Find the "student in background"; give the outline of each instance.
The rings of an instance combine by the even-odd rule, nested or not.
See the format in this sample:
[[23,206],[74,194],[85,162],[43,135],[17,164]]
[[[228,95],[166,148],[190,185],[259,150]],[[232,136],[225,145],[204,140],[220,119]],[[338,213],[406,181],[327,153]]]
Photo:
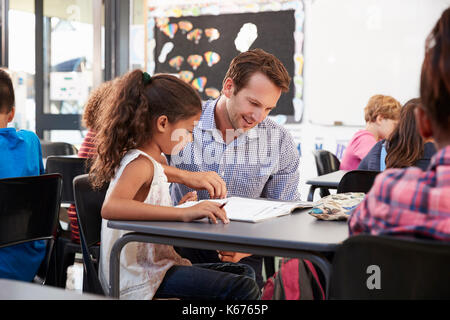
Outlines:
[[387,138],[393,130],[398,120],[400,112],[401,106],[399,102],[390,96],[376,95],[371,97],[367,105],[364,110],[365,114],[366,128],[355,133],[344,152],[340,165],[340,170],[353,170],[357,169],[361,161],[368,153],[377,142],[378,140]]
[[[137,69],[127,74],[115,84],[110,97],[104,106],[98,123],[97,144],[97,155],[91,169],[90,173],[94,187],[99,187],[109,182],[109,186],[102,209],[101,251],[99,277],[105,287],[109,286],[109,263],[111,249],[116,240],[128,231],[107,228],[107,219],[140,220],[190,221],[207,217],[214,223],[229,223],[226,213],[217,202],[206,201],[188,208],[176,208],[172,206],[168,180],[161,163],[165,161],[163,154],[177,154],[191,138],[195,122],[200,118],[201,108],[201,98],[191,86],[178,78],[168,75],[157,75],[153,77]],[[127,299],[145,299],[175,297],[183,299],[208,299],[251,300],[259,298],[259,289],[254,279],[254,271],[246,265],[214,264],[192,265],[189,260],[181,258],[170,245],[143,243],[129,243],[122,251],[120,262],[120,289],[121,297]]]
[[[112,93],[111,91],[113,86],[114,80],[102,84],[92,92],[85,106],[82,119],[84,125],[88,130],[86,135],[78,152],[78,157],[83,158],[93,158],[96,153],[95,138],[97,129],[96,126],[96,121],[100,114],[101,103]],[[79,229],[75,205],[72,204],[67,211],[70,222],[71,239],[73,242],[80,243]]]
[[349,223],[350,234],[368,233],[374,235],[397,235],[426,238],[432,238],[450,242],[450,88],[450,7],[443,13],[427,38],[425,48],[425,56],[422,67],[420,83],[420,93],[422,104],[415,109],[415,115],[420,134],[425,139],[434,138],[438,150],[426,171],[413,167],[402,169],[389,169],[379,174],[375,180],[373,187],[361,203],[350,216]]
[[413,166],[426,170],[432,157],[436,152],[435,144],[430,140],[425,141],[420,134],[417,128],[414,111],[420,104],[420,99],[416,98],[410,100],[402,107],[398,124],[388,139],[383,139],[376,143],[374,147],[370,150],[368,154],[361,162],[358,168],[360,170],[383,171],[387,168],[403,168]]
[[[16,128],[8,128],[7,124],[13,120],[15,112],[15,98],[14,91],[11,79],[8,73],[4,70],[0,69],[0,179],[27,176],[36,176],[44,173],[41,147],[39,139],[34,132],[23,130],[16,131]],[[46,247],[46,241],[40,240],[7,247],[0,249],[0,278],[5,278],[26,281],[32,281],[37,272],[40,265],[45,257]]]

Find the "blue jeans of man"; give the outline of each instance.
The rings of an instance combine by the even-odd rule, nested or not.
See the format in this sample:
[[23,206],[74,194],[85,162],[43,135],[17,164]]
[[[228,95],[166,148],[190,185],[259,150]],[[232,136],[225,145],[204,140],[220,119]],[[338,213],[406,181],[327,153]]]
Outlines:
[[163,281],[155,294],[155,298],[176,298],[194,300],[256,300],[260,298],[260,290],[255,281],[255,274],[253,269],[246,265],[237,263],[204,263],[200,264],[194,264],[191,266],[174,266],[168,270]]

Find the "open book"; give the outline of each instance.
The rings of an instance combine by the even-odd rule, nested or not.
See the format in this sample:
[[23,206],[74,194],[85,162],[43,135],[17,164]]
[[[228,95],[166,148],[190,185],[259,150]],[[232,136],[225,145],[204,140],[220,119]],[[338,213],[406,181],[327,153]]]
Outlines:
[[224,199],[205,200],[195,201],[189,201],[178,206],[179,208],[192,206],[203,201],[211,201],[221,203],[221,204],[226,203],[224,208],[227,213],[228,219],[237,221],[252,222],[257,222],[268,219],[289,214],[298,208],[311,208],[314,206],[314,202],[297,201],[295,202],[279,201],[260,199],[255,199],[236,197],[231,197]]

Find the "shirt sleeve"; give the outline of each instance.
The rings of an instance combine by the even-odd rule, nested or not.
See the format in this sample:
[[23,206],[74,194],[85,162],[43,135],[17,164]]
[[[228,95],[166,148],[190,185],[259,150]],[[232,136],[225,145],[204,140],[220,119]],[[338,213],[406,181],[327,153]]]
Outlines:
[[374,137],[370,134],[364,134],[358,138],[357,145],[354,150],[354,154],[360,159],[362,159],[366,156],[376,143],[377,142]]
[[266,198],[284,200],[300,200],[300,195],[298,191],[299,181],[300,176],[299,171],[299,154],[296,149],[292,137],[287,133],[281,136],[283,137],[280,141],[279,158],[279,163],[278,170],[270,176],[264,187],[261,197]]

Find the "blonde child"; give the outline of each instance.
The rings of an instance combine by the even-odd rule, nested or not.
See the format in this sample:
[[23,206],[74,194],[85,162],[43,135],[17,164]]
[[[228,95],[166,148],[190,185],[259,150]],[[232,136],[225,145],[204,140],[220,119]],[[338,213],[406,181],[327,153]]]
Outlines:
[[[199,120],[202,108],[199,96],[190,85],[173,76],[167,75],[158,75],[153,77],[136,69],[118,80],[101,114],[96,140],[97,144],[97,155],[90,171],[93,185],[97,187],[110,182],[102,210],[103,221],[102,225],[101,252],[99,276],[103,285],[107,287],[109,278],[109,260],[111,249],[114,243],[125,231],[109,229],[106,220],[112,219],[127,220],[141,220],[190,221],[207,217],[214,223],[228,223],[226,212],[215,203],[206,201],[189,208],[176,208],[172,206],[168,180],[161,163],[165,163],[165,157],[161,154],[176,154],[191,140],[195,121]],[[192,265],[189,260],[181,258],[170,245],[139,243],[131,243],[124,247],[120,257],[121,269],[120,289],[121,299],[145,299],[175,297],[183,299],[259,299],[259,290],[254,278],[254,271],[246,265],[224,263]]]
[[399,119],[401,107],[400,103],[395,99],[393,97],[381,95],[375,95],[370,98],[368,103],[364,110],[366,125],[365,129],[357,131],[352,138],[344,152],[340,167],[341,170],[356,170],[362,160],[379,140],[387,138],[394,129]]

